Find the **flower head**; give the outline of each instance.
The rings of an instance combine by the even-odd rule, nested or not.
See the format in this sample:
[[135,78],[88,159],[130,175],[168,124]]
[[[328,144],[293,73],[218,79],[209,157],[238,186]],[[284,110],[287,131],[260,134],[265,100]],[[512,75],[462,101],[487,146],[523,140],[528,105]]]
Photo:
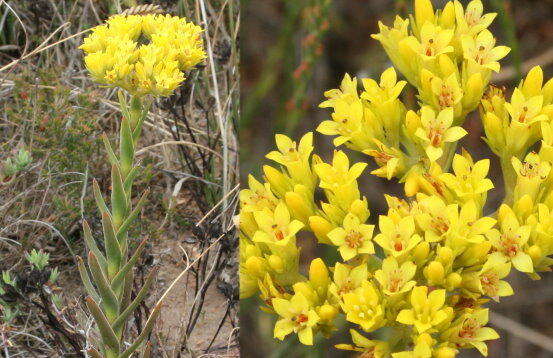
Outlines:
[[421,240],[420,236],[415,233],[415,227],[414,218],[410,216],[395,220],[391,217],[382,215],[379,219],[379,227],[382,232],[375,237],[375,241],[389,254],[395,257],[400,257],[412,250]]
[[407,115],[413,117],[415,122],[420,122],[421,127],[416,130],[415,134],[423,143],[427,156],[431,161],[435,161],[441,157],[443,153],[443,147],[446,142],[456,142],[468,133],[463,128],[456,126],[452,126],[454,115],[452,108],[447,108],[441,111],[436,115],[435,111],[427,106],[422,107],[420,118],[412,111]]
[[278,298],[274,298],[272,302],[274,310],[280,317],[274,328],[274,337],[283,340],[289,333],[297,333],[300,342],[306,345],[313,345],[313,329],[320,318],[306,298],[301,293],[297,293],[289,300]]
[[380,298],[378,292],[371,282],[364,281],[361,286],[352,292],[347,293],[343,295],[342,309],[346,314],[346,319],[353,323],[359,324],[365,331],[370,332],[380,327],[384,322],[384,309],[380,301]]
[[358,217],[350,213],[348,213],[345,218],[342,226],[335,229],[328,233],[328,237],[334,245],[338,246],[338,249],[341,255],[344,260],[349,260],[360,254],[374,254],[374,246],[372,242],[372,237],[374,226],[361,223]]
[[479,309],[466,313],[452,324],[452,328],[448,329],[442,336],[452,342],[457,343],[457,347],[473,347],[479,350],[482,355],[487,356],[487,347],[485,341],[499,338],[499,335],[491,328],[485,326],[489,319],[489,309]]
[[414,52],[416,53],[424,59],[434,59],[437,55],[453,52],[454,48],[450,45],[454,34],[453,30],[447,29],[443,29],[439,26],[437,26],[432,23],[427,21],[422,26],[420,32],[420,41],[413,36],[409,38],[409,43]]
[[330,285],[329,290],[339,297],[347,293],[351,292],[360,287],[362,283],[368,279],[368,269],[366,264],[362,264],[358,266],[352,267],[338,262],[334,268],[333,281]]
[[398,314],[397,319],[398,322],[408,325],[414,325],[419,333],[425,332],[444,321],[448,316],[447,309],[443,308],[445,301],[445,290],[439,289],[428,293],[428,287],[424,286],[418,286],[413,289],[411,293],[411,300],[410,300],[412,308],[403,310]]
[[455,12],[457,24],[457,29],[459,33],[474,35],[489,27],[497,15],[496,13],[490,13],[484,14],[483,4],[481,0],[474,0],[469,3],[465,10],[460,2],[457,0],[455,2]]
[[259,229],[255,234],[253,240],[257,242],[262,242],[284,246],[288,244],[295,238],[295,234],[305,225],[297,220],[291,220],[289,211],[284,203],[280,202],[275,208],[274,213],[268,210],[258,211],[254,212],[254,217]]
[[464,57],[472,63],[496,72],[499,72],[500,68],[499,60],[506,56],[511,50],[505,46],[495,46],[495,39],[490,31],[486,30],[482,30],[475,38],[465,35],[462,39],[462,44]]
[[85,63],[94,80],[104,85],[120,87],[132,94],[141,96],[149,94],[156,96],[168,96],[185,80],[185,72],[190,70],[205,58],[201,37],[202,29],[188,22],[183,18],[167,15],[116,15],[107,20],[105,24],[95,27],[80,47],[85,53]]
[[531,258],[524,250],[530,235],[530,226],[521,226],[515,214],[507,205],[503,205],[500,209],[499,214],[499,218],[500,230],[493,229],[488,232],[487,236],[492,245],[502,257],[513,265],[519,271],[528,273],[533,271],[533,264]]
[[416,265],[409,261],[407,261],[399,265],[397,261],[394,257],[388,257],[383,261],[381,269],[375,272],[375,277],[381,286],[384,294],[389,296],[393,296],[410,291],[414,287],[416,283],[413,279],[416,272]]

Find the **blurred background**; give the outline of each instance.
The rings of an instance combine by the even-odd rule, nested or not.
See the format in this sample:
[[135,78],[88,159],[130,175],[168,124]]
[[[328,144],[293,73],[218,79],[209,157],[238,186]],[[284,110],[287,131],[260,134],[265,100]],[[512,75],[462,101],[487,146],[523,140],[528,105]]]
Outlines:
[[[248,173],[259,174],[264,155],[274,146],[274,133],[285,133],[297,138],[307,131],[313,131],[320,122],[329,116],[328,110],[318,109],[325,90],[337,87],[345,73],[360,77],[379,78],[381,72],[391,65],[379,43],[369,37],[377,31],[378,20],[390,25],[396,13],[403,16],[411,11],[411,0],[243,0],[241,78],[242,82],[242,113],[240,127],[241,174],[244,179]],[[489,343],[490,357],[553,357],[553,328],[548,317],[553,317],[553,274],[545,274],[541,281],[531,281],[524,276],[513,274],[510,279],[516,294],[492,306],[492,324],[503,338]],[[510,87],[515,86],[530,67],[540,64],[543,68],[548,79],[553,73],[553,1],[523,0],[483,0],[486,11],[499,13],[491,28],[499,42],[512,47],[512,52],[502,63],[502,72],[491,81],[496,85]],[[319,339],[314,349],[300,346],[294,336],[280,343],[272,338],[273,317],[260,311],[255,298],[241,302],[242,353],[244,357],[348,357],[332,347],[335,343],[349,342],[349,337],[339,335],[328,341]],[[469,150],[475,159],[492,158],[491,178],[496,187],[488,197],[489,208],[495,208],[503,194],[499,165],[481,138],[482,130],[478,115],[473,115],[464,125],[469,133],[460,144]],[[370,203],[372,221],[386,209],[382,193],[402,194],[402,186],[371,176],[365,176],[362,188]],[[327,160],[333,148],[328,137],[316,135],[318,152]],[[306,241],[302,253],[305,262],[316,255],[326,254]],[[464,351],[461,357],[478,357],[475,352]],[[405,90],[405,98],[414,98],[414,91]],[[446,1],[432,1],[436,7],[442,7]],[[356,160],[368,160],[359,156]],[[461,0],[464,5],[469,1]]]

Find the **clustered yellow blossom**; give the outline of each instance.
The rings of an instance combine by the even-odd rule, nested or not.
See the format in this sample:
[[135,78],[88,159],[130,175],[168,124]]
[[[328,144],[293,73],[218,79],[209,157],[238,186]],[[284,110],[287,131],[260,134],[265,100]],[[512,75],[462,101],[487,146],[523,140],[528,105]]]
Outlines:
[[[335,346],[370,357],[454,358],[462,349],[475,349],[487,356],[486,342],[500,337],[488,324],[489,314],[488,302],[514,293],[507,279],[513,269],[539,280],[539,272],[551,271],[553,248],[553,203],[551,166],[553,162],[553,81],[543,84],[543,73],[538,67],[532,70],[507,102],[503,91],[488,85],[492,71],[500,71],[499,62],[510,50],[498,45],[488,28],[496,14],[485,14],[481,0],[473,0],[464,8],[459,1],[449,1],[442,10],[435,10],[429,0],[414,0],[415,13],[407,19],[397,17],[392,28],[380,23],[380,32],[372,37],[380,41],[395,66],[384,71],[379,81],[362,79],[363,90],[359,91],[357,79],[346,75],[339,88],[327,91],[321,107],[332,109],[331,118],[318,126],[319,133],[335,136],[332,160],[328,163],[314,153],[313,133],[305,134],[298,143],[283,135],[276,135],[277,150],[266,156],[277,164],[263,166],[263,182],[250,175],[249,186],[240,195],[240,262],[241,298],[260,296],[264,310],[278,316],[273,333],[278,340],[295,333],[302,344],[312,345],[317,334],[328,337],[341,327],[344,319],[356,328],[350,330],[352,342]],[[506,198],[493,214],[486,207],[488,192],[495,187],[488,177],[490,159],[475,160],[463,149],[457,153],[457,143],[466,133],[462,126],[467,114],[479,107],[490,149],[500,157],[506,184]],[[342,146],[372,156],[378,168],[370,174],[404,182],[406,199],[385,195],[388,211],[376,218],[370,218],[368,199],[359,190],[358,180],[366,171],[367,163],[353,163]],[[299,237],[336,249],[337,262],[329,264],[316,257],[305,268],[300,262]],[[408,82],[418,90],[418,108],[407,108],[400,95]],[[398,80],[397,69],[408,81]]]
[[205,57],[201,35],[203,29],[177,16],[155,14],[147,15],[116,15],[109,18],[106,23],[93,28],[91,33],[80,47],[86,53],[85,63],[94,80],[105,85],[120,87],[132,94],[140,96],[150,94],[157,96],[168,96],[185,80],[185,73],[202,61]]

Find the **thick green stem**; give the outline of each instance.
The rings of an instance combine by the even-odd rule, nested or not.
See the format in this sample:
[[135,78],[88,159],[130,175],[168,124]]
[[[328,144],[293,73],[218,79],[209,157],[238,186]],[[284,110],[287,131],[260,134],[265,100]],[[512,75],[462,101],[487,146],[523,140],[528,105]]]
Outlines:
[[[100,307],[92,301],[93,314],[99,329],[106,340],[102,345],[103,357],[108,358],[117,358],[122,354],[124,323],[119,323],[116,328],[114,324],[117,320],[123,320],[120,316],[128,303],[125,298],[130,296],[131,285],[125,281],[132,280],[132,275],[127,275],[121,272],[129,260],[128,256],[128,230],[136,216],[136,211],[133,212],[131,202],[131,190],[135,176],[138,170],[135,163],[136,145],[140,137],[142,123],[149,107],[140,97],[133,97],[129,103],[122,92],[119,97],[121,109],[123,116],[121,123],[119,137],[119,152],[115,154],[106,138],[105,143],[112,166],[112,172],[111,213],[98,192],[100,207],[103,216],[102,222],[106,252],[99,257],[103,260],[97,261],[93,254],[89,266],[94,282],[98,288]],[[143,198],[137,205],[143,205]],[[94,252],[95,247],[91,247],[89,251]],[[125,272],[130,272],[127,264]],[[109,307],[106,302],[112,303]]]

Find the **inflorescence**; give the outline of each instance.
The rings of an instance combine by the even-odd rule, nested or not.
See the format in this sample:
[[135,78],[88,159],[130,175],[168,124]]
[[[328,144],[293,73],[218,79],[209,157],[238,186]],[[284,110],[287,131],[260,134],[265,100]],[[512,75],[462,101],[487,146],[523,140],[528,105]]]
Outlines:
[[112,86],[120,87],[134,95],[152,94],[158,96],[168,96],[185,80],[185,73],[202,61],[206,57],[201,36],[202,28],[176,16],[157,14],[147,15],[120,15],[112,16],[106,23],[94,28],[91,35],[86,38],[81,48],[86,54],[85,63],[93,78],[100,83]]
[[[263,310],[278,316],[273,333],[278,340],[295,333],[302,344],[313,345],[315,333],[328,337],[342,325],[339,318],[352,324],[352,344],[339,344],[336,348],[361,352],[364,357],[454,357],[464,348],[475,348],[487,356],[487,341],[500,337],[488,324],[489,312],[486,303],[514,293],[506,279],[513,268],[539,280],[539,272],[551,270],[553,249],[553,177],[550,173],[553,156],[553,80],[544,84],[542,69],[533,68],[508,99],[503,90],[489,85],[492,72],[501,70],[499,61],[509,53],[509,47],[499,46],[488,28],[497,14],[484,14],[481,0],[473,0],[464,9],[459,1],[449,1],[443,9],[435,10],[429,0],[414,0],[414,14],[407,19],[397,16],[392,27],[379,24],[380,32],[372,37],[380,42],[394,65],[383,73],[379,81],[363,78],[360,90],[357,79],[346,75],[339,88],[327,91],[321,107],[332,109],[331,119],[321,123],[316,131],[334,137],[334,145],[367,154],[378,166],[370,174],[404,183],[406,198],[385,195],[389,210],[372,225],[368,223],[370,204],[357,185],[368,164],[351,162],[346,151],[335,149],[331,164],[314,154],[313,133],[308,133],[297,143],[283,135],[276,135],[277,149],[266,156],[277,164],[263,166],[264,182],[249,176],[249,187],[240,193],[240,273],[242,298],[259,295]],[[495,187],[488,177],[490,159],[474,160],[465,149],[457,153],[457,142],[468,133],[462,126],[468,114],[478,109],[486,133],[484,140],[501,161],[506,193],[503,203],[492,215],[484,212],[488,192]],[[337,250],[340,259],[331,265],[319,258],[312,259],[306,274],[300,271],[300,249],[296,239],[299,232]],[[401,94],[408,83],[418,91],[418,108],[407,108]],[[407,81],[398,81],[397,69]]]

